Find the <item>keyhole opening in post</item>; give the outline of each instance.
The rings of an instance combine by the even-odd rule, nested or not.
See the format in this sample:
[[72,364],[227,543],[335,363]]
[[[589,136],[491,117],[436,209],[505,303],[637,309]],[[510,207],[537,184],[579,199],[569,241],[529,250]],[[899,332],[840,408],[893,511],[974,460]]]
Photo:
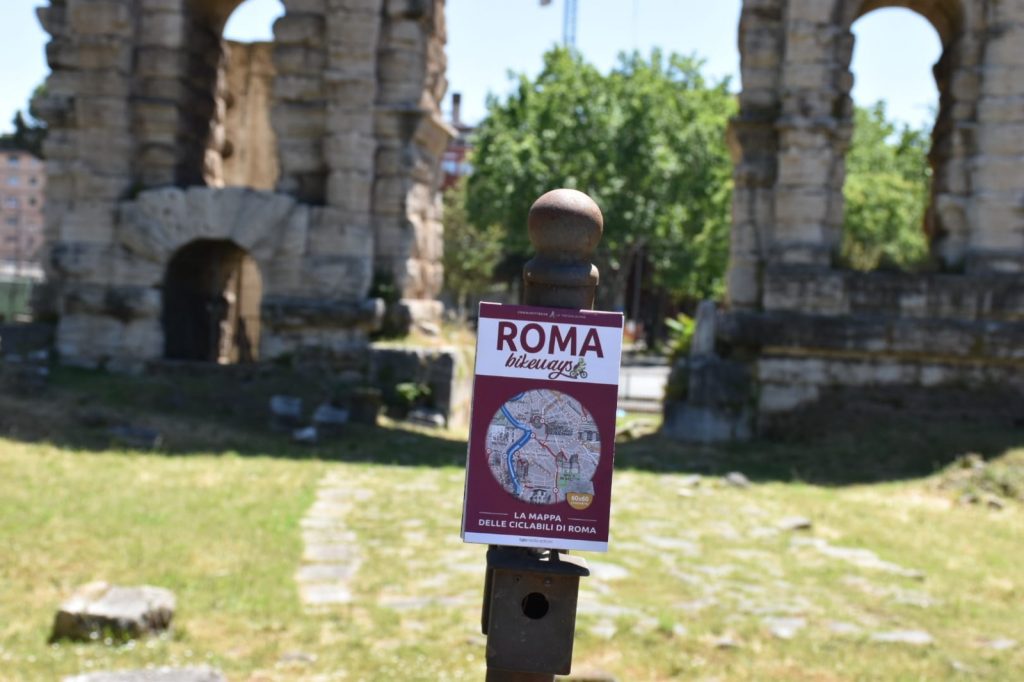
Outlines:
[[521,605],[523,613],[529,618],[535,620],[543,618],[547,613],[549,609],[549,603],[547,598],[541,593],[534,592],[527,595],[523,598]]

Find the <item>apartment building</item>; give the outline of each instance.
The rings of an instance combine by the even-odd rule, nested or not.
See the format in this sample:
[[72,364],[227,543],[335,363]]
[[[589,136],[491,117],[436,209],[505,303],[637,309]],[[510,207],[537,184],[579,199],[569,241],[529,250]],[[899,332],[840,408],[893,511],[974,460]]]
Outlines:
[[43,210],[45,179],[44,162],[27,152],[18,150],[1,150],[0,155],[0,265],[13,267],[37,265],[43,238]]

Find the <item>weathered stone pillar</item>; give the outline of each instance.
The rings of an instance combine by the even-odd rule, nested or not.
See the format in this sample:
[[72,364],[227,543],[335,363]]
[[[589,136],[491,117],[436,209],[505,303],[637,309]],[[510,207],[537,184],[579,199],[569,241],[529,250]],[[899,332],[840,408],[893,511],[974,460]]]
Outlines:
[[135,24],[131,0],[88,2],[84,0],[58,0],[38,11],[40,21],[53,38],[46,50],[51,69],[44,98],[37,103],[51,129],[45,147],[48,175],[46,236],[49,243],[49,275],[58,288],[55,310],[60,316],[58,351],[69,357],[110,355],[119,343],[143,343],[148,330],[124,324],[105,313],[104,287],[111,282],[116,203],[132,186],[135,143],[129,101],[133,87],[132,76]]
[[770,257],[773,262],[791,265],[829,266],[837,246],[841,222],[842,158],[845,143],[842,117],[850,116],[848,111],[837,111],[836,103],[843,95],[840,86],[841,67],[836,58],[838,45],[834,26],[838,0],[792,0],[786,13],[784,58],[779,81],[781,111],[776,126],[779,147],[774,209],[774,228]]
[[744,88],[740,95],[740,112],[730,123],[729,138],[734,166],[733,222],[727,283],[730,304],[738,308],[759,308],[762,302],[762,275],[772,236],[771,225],[774,219],[774,188],[777,171],[778,142],[775,123],[779,108],[778,86],[784,37],[782,21],[782,0],[743,5],[739,27],[739,41]]
[[446,89],[444,44],[446,39],[443,1],[388,0],[385,6],[378,57],[379,87],[375,120],[377,140],[376,171],[373,202],[376,240],[375,265],[379,277],[390,280],[401,299],[397,316],[409,322],[438,320],[441,310],[437,297],[443,284],[442,255],[442,226],[440,221],[439,166],[442,155],[453,132],[441,119],[440,104]]
[[325,79],[327,62],[326,3],[322,0],[311,2],[307,0],[285,0],[286,14],[274,23],[274,64],[277,73],[274,82],[274,103],[270,118],[277,140],[280,171],[278,190],[312,203],[322,203],[325,197],[327,168],[324,146],[328,94]]
[[1021,194],[1024,181],[1024,52],[1024,1],[991,2],[985,36],[984,63],[977,68],[975,80],[963,76],[958,84],[963,89],[973,86],[977,93],[976,125],[972,129],[976,136],[977,154],[969,162],[969,174],[973,192],[967,213],[970,235],[967,247],[967,272],[994,272],[1017,273],[1024,271],[1024,201]]

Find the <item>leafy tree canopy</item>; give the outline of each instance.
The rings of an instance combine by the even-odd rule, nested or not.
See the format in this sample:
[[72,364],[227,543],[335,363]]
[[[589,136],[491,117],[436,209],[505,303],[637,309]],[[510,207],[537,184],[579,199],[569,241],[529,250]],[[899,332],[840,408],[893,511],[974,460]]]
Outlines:
[[[12,121],[14,132],[0,135],[0,148],[21,150],[26,151],[39,158],[43,157],[43,144],[47,130],[45,123],[41,120],[34,106],[30,100],[27,117],[22,111],[17,111]],[[38,85],[34,91],[32,100],[45,93],[45,85]]]
[[720,293],[728,253],[731,164],[725,141],[726,123],[737,107],[726,82],[709,82],[701,73],[702,63],[695,58],[652,52],[649,59],[637,53],[622,56],[610,73],[602,74],[578,53],[557,47],[545,54],[543,71],[534,79],[518,75],[518,89],[504,100],[490,98],[488,117],[477,130],[474,141],[474,173],[469,178],[467,208],[469,220],[478,225],[498,224],[505,228],[508,251],[529,253],[525,221],[530,205],[540,194],[557,187],[576,188],[593,196],[605,215],[605,233],[596,256],[605,284],[601,293],[622,296],[629,266],[639,250],[653,267],[654,282],[679,295],[714,296]]
[[927,157],[930,141],[926,131],[898,125],[886,119],[885,104],[880,102],[869,108],[856,108],[852,145],[846,157],[847,174],[844,189],[845,208],[843,233],[842,258],[845,264],[858,270],[872,270],[880,267],[910,269],[920,266],[928,256],[927,241],[924,228],[925,212],[928,204],[931,173]]
[[460,319],[466,319],[466,300],[471,292],[482,292],[491,281],[502,255],[504,232],[500,225],[494,224],[482,229],[469,221],[466,212],[466,183],[464,179],[444,195],[444,227],[445,231],[444,264],[445,285],[455,296]]

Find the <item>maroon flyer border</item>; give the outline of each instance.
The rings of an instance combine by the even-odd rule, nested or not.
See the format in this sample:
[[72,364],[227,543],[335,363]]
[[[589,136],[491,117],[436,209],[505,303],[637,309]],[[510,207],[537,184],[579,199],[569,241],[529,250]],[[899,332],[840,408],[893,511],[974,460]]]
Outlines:
[[529,306],[509,305],[483,302],[479,307],[479,317],[493,319],[502,319],[559,322],[570,324],[582,324],[598,327],[623,328],[623,316],[619,313],[601,312],[597,311],[548,308]]

